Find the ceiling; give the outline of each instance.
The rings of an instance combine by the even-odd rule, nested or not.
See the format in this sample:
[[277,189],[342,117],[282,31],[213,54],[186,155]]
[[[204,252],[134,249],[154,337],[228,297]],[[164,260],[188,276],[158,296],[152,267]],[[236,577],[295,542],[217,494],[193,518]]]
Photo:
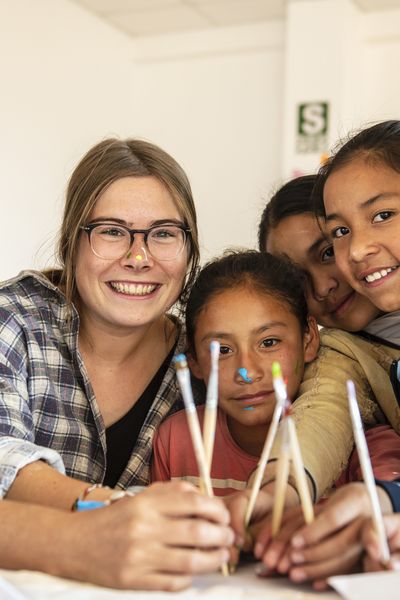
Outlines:
[[[133,37],[166,33],[189,31],[246,24],[273,19],[284,19],[287,0],[71,0],[77,4],[105,20],[111,25]],[[353,0],[364,12],[400,8],[400,0]]]

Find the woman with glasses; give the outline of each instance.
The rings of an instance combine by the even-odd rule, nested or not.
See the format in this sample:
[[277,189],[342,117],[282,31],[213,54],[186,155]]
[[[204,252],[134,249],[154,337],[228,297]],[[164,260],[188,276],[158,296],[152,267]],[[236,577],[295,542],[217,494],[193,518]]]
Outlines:
[[[178,392],[171,360],[174,354],[184,351],[185,338],[180,321],[169,312],[183,297],[194,276],[199,258],[196,217],[190,186],[185,173],[173,158],[156,146],[143,141],[108,139],[93,147],[81,160],[70,179],[58,247],[59,269],[45,272],[26,271],[0,285],[0,495],[11,500],[26,501],[68,510],[72,507],[86,507],[88,502],[112,502],[121,496],[113,488],[125,489],[133,485],[145,486],[149,481],[149,467],[153,436],[165,416],[177,407]],[[161,516],[153,505],[148,518],[146,538],[152,538],[157,556],[155,570],[177,573],[174,586],[182,585],[180,578],[190,569],[195,571],[216,568],[226,556],[222,548],[230,536],[226,523],[226,512],[218,505],[208,521],[201,502],[194,502],[191,513],[182,504],[182,494],[175,491],[169,499],[167,511],[160,501]],[[203,546],[207,559],[191,562],[181,548],[189,539],[194,546]],[[200,516],[199,526],[193,537],[189,516]],[[152,506],[150,489],[142,494],[147,497],[146,506]],[[128,502],[138,505],[141,494]],[[176,556],[163,546],[176,547]]]

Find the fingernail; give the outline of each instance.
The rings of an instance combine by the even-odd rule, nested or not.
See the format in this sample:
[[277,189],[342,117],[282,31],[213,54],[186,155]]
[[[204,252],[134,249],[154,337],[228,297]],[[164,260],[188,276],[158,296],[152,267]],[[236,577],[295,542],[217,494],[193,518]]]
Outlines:
[[289,560],[285,557],[278,563],[277,569],[279,573],[287,573],[288,569],[289,571],[290,564]]
[[255,568],[255,574],[260,577],[262,577],[267,576],[271,574],[271,571],[266,565],[262,564],[257,564]]
[[228,563],[228,570],[230,575],[236,574],[235,573],[237,568],[237,564],[235,563]]
[[391,568],[396,571],[400,571],[400,560],[391,560],[390,563]]
[[300,582],[305,580],[306,579],[306,575],[305,572],[298,569],[292,569],[290,572],[290,579],[296,582]]
[[225,563],[229,561],[230,559],[230,551],[226,549],[223,549],[221,553],[221,563]]
[[291,541],[292,546],[296,548],[300,548],[304,547],[305,543],[304,538],[300,536],[294,536]]
[[235,538],[235,544],[238,549],[241,549],[243,547],[244,543],[244,538],[242,536],[238,535]]
[[278,556],[275,552],[271,551],[269,551],[264,555],[263,560],[264,564],[265,564],[271,569],[276,567],[277,559],[278,561]]
[[304,557],[302,553],[300,552],[292,552],[291,554],[291,558],[293,562],[298,563],[300,563],[304,562]]
[[262,554],[263,550],[263,545],[259,543],[256,543],[254,549],[254,554],[256,558],[260,558]]

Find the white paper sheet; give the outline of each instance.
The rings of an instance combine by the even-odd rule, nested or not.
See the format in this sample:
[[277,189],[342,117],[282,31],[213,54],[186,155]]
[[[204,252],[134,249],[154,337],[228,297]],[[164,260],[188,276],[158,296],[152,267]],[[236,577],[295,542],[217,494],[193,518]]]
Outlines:
[[108,589],[69,581],[45,575],[40,573],[5,571],[1,571],[0,575],[18,588],[22,594],[27,594],[22,598],[32,600],[85,600],[172,600],[176,598],[180,600],[261,600],[314,600],[338,600],[339,596],[333,591],[321,593],[313,592],[309,586],[297,586],[282,578],[272,579],[256,577],[254,573],[255,564],[242,567],[233,575],[226,578],[218,573],[195,578],[192,588],[176,593],[152,592],[128,592]]
[[7,580],[1,577],[0,578],[0,596],[1,600],[29,600],[29,597],[22,593],[12,584]]
[[378,600],[380,597],[383,600],[400,600],[400,572],[390,572],[368,573],[343,576],[337,576],[329,578],[329,582],[336,591],[341,594],[345,600]]

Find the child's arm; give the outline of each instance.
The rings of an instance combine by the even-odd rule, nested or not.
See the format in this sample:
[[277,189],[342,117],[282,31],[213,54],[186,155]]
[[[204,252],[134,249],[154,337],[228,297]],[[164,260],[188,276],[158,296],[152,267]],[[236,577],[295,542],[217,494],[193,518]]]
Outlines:
[[[325,345],[321,349],[316,360],[307,365],[297,398],[292,406],[293,417],[295,421],[304,464],[314,493],[314,500],[318,500],[334,483],[347,465],[354,442],[348,406],[346,383],[349,379],[354,381],[363,420],[371,424],[376,424],[377,403],[371,389],[367,375],[355,355],[351,356],[351,348],[343,345],[343,353]],[[382,376],[380,382],[382,395],[392,393],[389,376],[379,367]],[[274,463],[267,469],[265,481],[274,479]],[[271,453],[271,459],[276,459],[279,454],[279,445],[275,444]]]
[[[388,425],[379,425],[365,431],[365,435],[374,475],[375,479],[390,481],[400,478],[400,436]],[[358,453],[354,448],[348,466],[334,486],[338,487],[341,485],[355,481],[362,481],[363,478]]]

